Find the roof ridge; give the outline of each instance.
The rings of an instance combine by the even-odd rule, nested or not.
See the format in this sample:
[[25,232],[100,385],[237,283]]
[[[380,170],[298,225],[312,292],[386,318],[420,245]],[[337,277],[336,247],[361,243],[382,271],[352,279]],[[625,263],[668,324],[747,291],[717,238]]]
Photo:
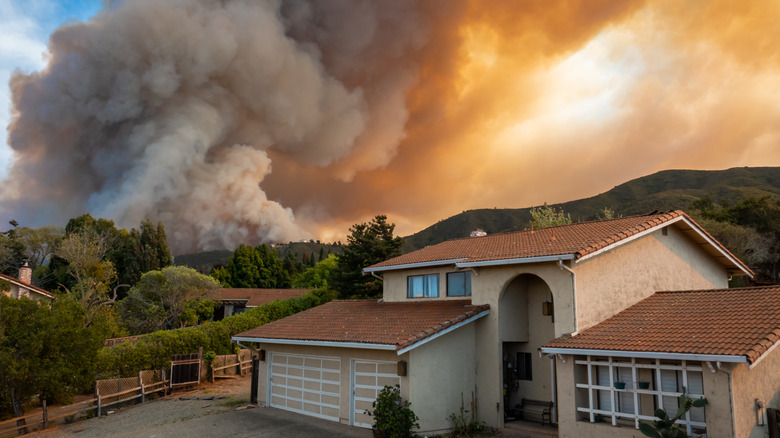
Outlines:
[[674,294],[691,293],[714,292],[733,292],[754,290],[767,289],[776,289],[780,288],[780,285],[766,285],[764,286],[752,286],[729,288],[696,289],[678,290],[660,290],[655,292],[655,294]]

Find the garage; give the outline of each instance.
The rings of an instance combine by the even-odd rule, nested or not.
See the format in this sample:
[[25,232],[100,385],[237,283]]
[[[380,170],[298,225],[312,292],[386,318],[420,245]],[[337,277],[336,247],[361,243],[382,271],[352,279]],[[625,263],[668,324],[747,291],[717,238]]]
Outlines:
[[368,428],[373,427],[373,418],[364,412],[372,409],[372,403],[385,385],[393,386],[400,385],[401,380],[397,373],[397,362],[369,361],[353,359],[351,369],[351,388],[352,400],[350,406],[350,425]]
[[270,358],[270,369],[268,386],[270,406],[277,408],[339,422],[341,373],[340,369],[341,361],[336,357],[326,357],[271,353]]

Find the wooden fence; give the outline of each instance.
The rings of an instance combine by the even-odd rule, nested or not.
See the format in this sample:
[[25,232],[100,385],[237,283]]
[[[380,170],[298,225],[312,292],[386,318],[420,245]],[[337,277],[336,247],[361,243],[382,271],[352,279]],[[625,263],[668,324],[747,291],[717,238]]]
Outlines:
[[140,398],[142,403],[146,401],[146,396],[161,391],[166,392],[169,388],[169,381],[167,378],[165,370],[147,370],[139,372],[138,377],[110,379],[96,381],[96,387],[97,415],[100,416],[104,408],[118,404],[132,401]]
[[232,378],[245,375],[251,370],[251,351],[247,349],[241,349],[238,354],[228,355],[217,355],[211,364],[211,373],[212,383],[215,379],[222,378]]
[[[92,410],[96,410],[95,415],[100,416],[107,407],[133,402],[145,402],[147,397],[152,394],[169,390],[169,382],[165,370],[147,370],[139,372],[138,377],[100,380],[96,381],[94,398],[57,408],[55,416],[49,416],[49,409],[43,400],[41,412],[0,422],[0,436],[5,436],[14,432],[23,433],[27,430],[40,429],[46,429],[51,422],[68,417],[77,417]],[[18,424],[22,420],[26,424]]]

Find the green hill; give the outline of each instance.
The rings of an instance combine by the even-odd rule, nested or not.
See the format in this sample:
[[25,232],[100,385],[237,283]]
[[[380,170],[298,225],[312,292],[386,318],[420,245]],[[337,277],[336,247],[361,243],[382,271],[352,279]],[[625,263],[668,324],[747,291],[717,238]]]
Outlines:
[[[677,209],[688,210],[692,202],[707,196],[719,205],[732,205],[747,197],[761,197],[780,198],[780,167],[762,167],[752,168],[744,167],[717,171],[677,170],[667,170],[626,182],[604,193],[588,198],[553,205],[571,215],[573,221],[578,222],[596,219],[604,208],[611,208],[616,215],[626,216],[651,212],[655,210],[663,211]],[[470,210],[440,221],[433,225],[405,238],[404,252],[410,251],[451,239],[468,236],[472,230],[479,228],[490,234],[526,229],[531,221],[530,208],[512,209],[486,209]]]

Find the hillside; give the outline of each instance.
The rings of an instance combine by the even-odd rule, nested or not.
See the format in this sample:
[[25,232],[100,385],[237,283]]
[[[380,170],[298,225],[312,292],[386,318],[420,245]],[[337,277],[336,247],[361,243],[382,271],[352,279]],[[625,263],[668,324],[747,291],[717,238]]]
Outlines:
[[[780,167],[748,168],[744,167],[718,171],[668,170],[632,180],[596,196],[554,205],[570,214],[574,222],[596,219],[600,211],[606,207],[611,208],[616,214],[625,216],[645,213],[657,210],[688,209],[693,201],[708,196],[715,202],[722,205],[733,204],[747,197],[763,197],[780,198]],[[526,229],[531,219],[528,208],[511,209],[486,209],[470,210],[440,221],[433,225],[405,238],[404,253],[450,239],[469,236],[472,230],[480,228],[491,234]]]

